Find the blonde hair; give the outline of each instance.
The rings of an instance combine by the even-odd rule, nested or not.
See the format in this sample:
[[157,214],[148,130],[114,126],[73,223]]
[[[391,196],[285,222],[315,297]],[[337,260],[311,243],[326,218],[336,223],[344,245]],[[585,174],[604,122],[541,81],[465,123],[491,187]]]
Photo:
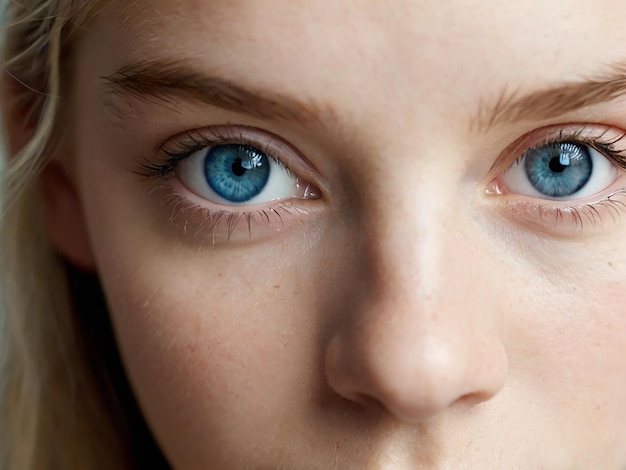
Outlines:
[[[0,354],[0,469],[62,469],[131,468],[132,456],[125,439],[125,429],[119,429],[119,410],[106,380],[98,380],[89,357],[89,348],[73,305],[66,267],[54,250],[47,236],[40,208],[40,197],[37,177],[60,134],[57,127],[63,104],[61,97],[64,89],[62,63],[99,2],[95,0],[0,0],[4,39],[3,108],[6,124],[27,126],[21,130],[32,128],[32,136],[22,148],[6,158],[2,181],[1,273]],[[15,123],[17,116],[24,116],[23,123]],[[8,143],[16,136],[6,135]]]

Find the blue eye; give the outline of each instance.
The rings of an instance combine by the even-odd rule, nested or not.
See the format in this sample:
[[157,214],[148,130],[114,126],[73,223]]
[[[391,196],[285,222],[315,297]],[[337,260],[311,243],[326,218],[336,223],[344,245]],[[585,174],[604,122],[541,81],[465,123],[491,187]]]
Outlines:
[[281,164],[260,150],[248,145],[236,144],[221,144],[209,147],[192,154],[181,163],[177,172],[183,184],[197,195],[214,203],[226,205],[250,205],[294,197],[298,197],[301,192],[297,178]]
[[262,192],[266,185],[270,175],[270,163],[268,158],[264,153],[247,146],[231,144],[212,147],[206,153],[204,164],[205,177],[208,184],[219,196],[232,203],[242,203],[248,201]]
[[593,162],[589,148],[578,144],[565,142],[548,145],[531,150],[526,154],[524,167],[529,180],[533,187],[542,194],[554,198],[570,196],[581,190],[588,182],[593,172]]
[[591,146],[575,142],[557,142],[537,147],[530,150],[501,177],[509,192],[548,199],[580,198],[592,195],[606,188],[615,180],[617,169],[609,160]]

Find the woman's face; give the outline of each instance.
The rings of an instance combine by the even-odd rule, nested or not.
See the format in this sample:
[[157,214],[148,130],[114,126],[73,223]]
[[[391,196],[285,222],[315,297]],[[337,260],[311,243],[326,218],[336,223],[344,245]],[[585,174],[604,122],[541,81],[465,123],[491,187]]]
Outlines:
[[[105,290],[124,362],[143,412],[168,458],[176,469],[234,468],[476,468],[615,469],[626,466],[626,175],[626,30],[622,26],[626,3],[621,0],[496,2],[489,0],[462,1],[156,0],[110,3],[88,24],[74,52],[69,138],[75,163],[71,170],[97,270]],[[80,213],[67,231],[80,231]]]

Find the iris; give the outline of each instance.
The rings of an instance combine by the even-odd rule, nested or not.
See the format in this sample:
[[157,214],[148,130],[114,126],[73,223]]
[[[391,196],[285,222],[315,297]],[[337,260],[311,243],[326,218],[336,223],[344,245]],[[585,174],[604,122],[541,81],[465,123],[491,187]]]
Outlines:
[[562,142],[542,146],[528,151],[525,156],[524,161],[525,170],[532,186],[543,195],[556,198],[571,196],[583,188],[591,178],[593,167],[592,157],[588,146],[581,144],[569,142]]
[[207,152],[204,163],[204,171],[206,180],[209,185],[219,196],[232,203],[242,203],[248,201],[261,193],[267,184],[270,173],[270,164],[269,157],[261,151],[245,145],[234,144],[212,146]]

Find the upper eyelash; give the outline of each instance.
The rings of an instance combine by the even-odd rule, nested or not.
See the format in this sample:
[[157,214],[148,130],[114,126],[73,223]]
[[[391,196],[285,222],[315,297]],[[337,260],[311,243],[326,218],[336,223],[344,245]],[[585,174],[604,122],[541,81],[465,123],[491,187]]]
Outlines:
[[[139,168],[138,175],[150,178],[157,178],[164,177],[175,169],[179,163],[195,153],[211,146],[232,143],[246,145],[256,148],[272,158],[285,169],[289,171],[282,161],[274,157],[273,153],[269,148],[270,144],[265,144],[256,140],[247,138],[240,130],[237,135],[223,133],[218,129],[212,129],[208,132],[212,135],[208,137],[200,130],[188,131],[183,134],[187,139],[185,143],[174,141],[168,144],[176,145],[177,149],[167,148],[166,143],[159,146],[161,155],[152,159],[148,158],[138,161]],[[516,158],[510,166],[520,162],[527,153],[542,146],[567,142],[588,145],[601,153],[622,169],[626,170],[626,148],[619,150],[614,150],[613,146],[626,137],[626,132],[610,140],[604,140],[603,136],[609,133],[609,128],[598,136],[590,137],[584,137],[587,128],[583,127],[571,132],[566,133],[562,128],[557,136],[548,138],[543,142],[527,149]]]
[[544,141],[525,150],[515,159],[509,167],[519,163],[525,157],[528,152],[544,146],[569,142],[579,145],[587,145],[600,153],[620,168],[626,170],[626,147],[619,150],[613,149],[616,144],[626,137],[626,131],[615,138],[608,140],[604,140],[604,136],[611,130],[607,129],[598,136],[587,137],[583,135],[587,132],[586,126],[571,132],[565,133],[565,129],[561,129],[556,137],[549,137]]
[[[276,157],[270,149],[271,140],[268,144],[255,139],[250,139],[241,131],[222,132],[218,129],[211,129],[207,131],[194,130],[183,133],[186,140],[175,139],[159,146],[160,154],[152,158],[146,158],[137,162],[139,169],[136,173],[147,178],[162,178],[175,170],[179,163],[199,151],[217,145],[236,144],[249,146],[259,150],[272,159],[286,171],[291,172],[289,168],[282,161]],[[176,148],[167,148],[168,144]],[[205,135],[206,131],[210,136]],[[238,132],[235,136],[233,132]]]

